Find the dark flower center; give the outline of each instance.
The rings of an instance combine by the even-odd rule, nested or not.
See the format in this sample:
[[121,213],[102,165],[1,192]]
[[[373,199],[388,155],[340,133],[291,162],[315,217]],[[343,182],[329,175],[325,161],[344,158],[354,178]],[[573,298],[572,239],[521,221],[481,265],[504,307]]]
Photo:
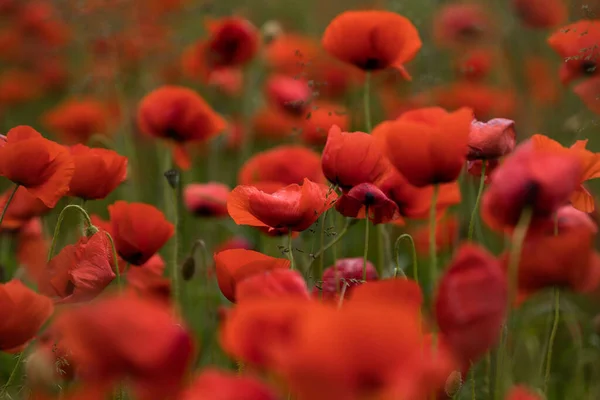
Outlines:
[[595,73],[597,66],[595,61],[589,60],[584,60],[581,65],[581,69],[584,75],[591,75],[595,74]]

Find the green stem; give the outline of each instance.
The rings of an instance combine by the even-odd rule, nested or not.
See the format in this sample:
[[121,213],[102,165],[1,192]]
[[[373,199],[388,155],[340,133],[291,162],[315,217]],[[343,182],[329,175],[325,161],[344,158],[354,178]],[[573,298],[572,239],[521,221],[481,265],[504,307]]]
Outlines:
[[437,274],[437,247],[436,232],[437,228],[436,226],[437,218],[436,208],[439,189],[439,185],[435,184],[433,188],[430,210],[429,219],[430,226],[429,233],[430,267],[430,274],[429,278],[431,281],[431,288],[435,287],[435,285]]
[[172,247],[171,261],[172,265],[171,276],[173,284],[174,301],[176,305],[180,305],[180,275],[178,269],[178,250],[179,242],[178,244],[179,236],[179,203],[178,205],[179,184],[173,190],[172,196],[173,206],[173,217],[174,231]]
[[546,362],[544,381],[544,392],[548,394],[548,384],[550,376],[551,370],[553,351],[553,347],[557,332],[560,319],[560,291],[557,287],[554,290],[554,318],[547,349]]
[[[532,217],[532,208],[525,208],[522,212],[512,237],[508,260],[507,281],[507,298],[505,324],[509,325],[511,313],[516,297],[518,285],[518,270],[522,249],[525,239]],[[508,329],[504,329],[505,333],[505,337],[501,341],[501,347],[497,355],[496,366],[496,373],[494,399],[501,399],[503,390],[500,386],[504,373],[504,359],[507,358]]]
[[313,255],[312,259],[315,260],[323,255],[325,251],[326,251],[340,241],[347,232],[349,228],[353,223],[353,221],[357,221],[351,218],[347,218],[345,226],[343,227],[341,232],[333,239],[326,245],[320,249],[317,253]]
[[17,358],[17,359],[14,366],[8,379],[0,391],[0,397],[3,398],[3,397],[7,392],[10,386],[14,380],[24,355],[25,351],[22,351]]
[[386,237],[385,224],[380,224],[376,226],[377,240],[377,260],[376,269],[380,277],[384,273],[382,272],[388,270],[385,268],[387,264],[385,248],[385,244],[384,242]]
[[363,268],[363,281],[366,281],[367,271],[367,261],[369,245],[369,228],[370,222],[368,217],[369,215],[368,205],[365,208],[365,232],[364,245]]
[[113,238],[112,237],[109,232],[103,232],[105,233],[109,240],[111,244],[111,248],[115,270],[117,285],[119,288],[119,290],[122,290],[122,286],[119,266],[117,253]]
[[474,366],[471,363],[471,398],[472,400],[476,400],[476,379]]
[[364,104],[365,124],[367,133],[371,133],[372,129],[370,99],[371,73],[367,72],[365,77],[364,92]]
[[[326,227],[326,218],[329,210],[327,210],[322,214],[321,221],[320,244],[320,251],[324,249],[325,225]],[[315,277],[317,281],[322,278],[324,270],[324,250],[320,255],[319,260],[319,264],[318,277]]]
[[66,212],[70,209],[74,209],[80,213],[84,218],[85,222],[89,228],[93,226],[93,225],[89,216],[85,210],[81,206],[73,204],[70,204],[63,208],[63,209],[59,215],[57,223],[54,232],[51,244],[48,255],[48,261],[50,261],[53,257],[57,239],[59,235],[61,226],[65,216]]
[[479,187],[475,203],[472,212],[469,225],[468,231],[468,235],[467,240],[471,241],[472,240],[475,223],[475,219],[476,219],[480,201],[483,191],[485,184],[485,175],[487,164],[487,160],[482,160],[481,176],[480,178]]
[[295,262],[293,252],[293,231],[289,229],[288,234],[288,256],[291,264],[289,269],[294,270],[295,268]]
[[396,241],[394,246],[395,252],[395,258],[397,269],[401,270],[399,263],[399,244],[402,239],[406,239],[410,242],[411,246],[412,257],[413,279],[417,283],[419,282],[418,273],[418,262],[416,249],[413,237],[410,234],[406,233],[399,236]]
[[6,202],[2,211],[2,214],[0,214],[0,228],[1,230],[3,220],[8,208],[18,189],[20,185],[17,184],[14,188],[12,192],[10,194]]

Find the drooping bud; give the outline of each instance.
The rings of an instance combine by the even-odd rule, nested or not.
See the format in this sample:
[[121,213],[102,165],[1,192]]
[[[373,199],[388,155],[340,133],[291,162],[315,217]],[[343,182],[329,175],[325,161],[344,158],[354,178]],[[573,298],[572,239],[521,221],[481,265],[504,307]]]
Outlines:
[[196,264],[195,259],[192,254],[192,256],[188,256],[184,261],[181,266],[181,271],[182,277],[184,281],[188,281],[192,279],[194,277],[196,269]]
[[178,170],[176,169],[170,169],[164,173],[164,175],[172,189],[175,189],[179,187],[180,179],[180,174]]

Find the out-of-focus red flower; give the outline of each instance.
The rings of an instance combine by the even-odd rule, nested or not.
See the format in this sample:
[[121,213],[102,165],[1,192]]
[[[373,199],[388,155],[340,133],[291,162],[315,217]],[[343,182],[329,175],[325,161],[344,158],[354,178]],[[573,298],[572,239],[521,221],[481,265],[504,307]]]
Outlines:
[[583,184],[586,181],[600,177],[600,153],[594,153],[586,149],[587,140],[581,140],[577,141],[568,149],[564,148],[557,142],[543,135],[537,134],[531,137],[532,143],[536,149],[554,151],[559,151],[571,153],[577,157],[581,165],[581,174],[579,178],[580,185],[571,196],[570,200],[572,205],[576,208],[586,212],[592,212],[594,209],[594,201],[592,196],[588,191]]
[[415,312],[419,312],[423,302],[423,296],[419,284],[412,280],[406,279],[383,279],[385,280],[367,282],[354,288],[348,300],[353,303],[359,302],[376,306],[379,304],[409,306],[414,307]]
[[481,213],[484,220],[491,228],[500,231],[516,226],[525,208],[530,208],[533,214],[533,219],[550,217],[558,208],[566,203],[575,190],[579,186],[582,167],[576,155],[562,151],[551,149],[536,149],[534,142],[530,140],[517,147],[515,151],[505,159],[504,163],[493,172],[488,190],[483,194]]
[[524,73],[528,87],[528,92],[534,101],[542,105],[553,104],[557,102],[559,97],[559,88],[560,84],[556,81],[556,67],[550,63],[550,61],[541,57],[532,56],[525,58]]
[[245,64],[253,58],[258,50],[259,42],[259,31],[248,20],[237,17],[229,17],[218,20],[210,20],[206,22],[206,27],[209,32],[209,37],[206,42],[205,49],[206,53],[205,56],[209,65],[214,69],[219,68],[237,66]]
[[315,288],[315,297],[327,299],[337,299],[343,292],[345,297],[351,296],[353,290],[366,282],[374,281],[378,280],[378,274],[373,264],[367,260],[366,269],[366,279],[364,279],[364,261],[362,257],[356,258],[345,258],[336,260],[335,264],[325,269],[323,273],[321,286]]
[[292,76],[299,74],[306,73],[305,69],[318,57],[320,49],[319,43],[313,39],[299,34],[293,34],[287,33],[281,35],[270,43],[266,48],[264,55],[266,59],[266,63],[273,69],[281,73],[285,73]]
[[347,11],[340,14],[331,21],[324,33],[322,39],[322,44],[326,51],[343,62],[351,64],[366,71],[385,69],[391,67],[399,69],[406,78],[410,78],[403,65],[415,57],[422,45],[417,29],[408,19],[396,13],[385,11]]
[[495,34],[495,26],[493,18],[481,4],[471,3],[452,3],[444,6],[438,9],[435,17],[433,34],[435,42],[438,46],[447,48],[468,47],[489,42]]
[[361,132],[342,132],[338,125],[333,125],[329,131],[327,142],[322,154],[321,163],[324,174],[330,182],[339,186],[342,190],[347,191],[353,187],[362,183],[374,183],[388,170],[389,164],[383,155],[381,148],[374,136]]
[[259,109],[254,115],[252,119],[252,126],[257,138],[273,140],[279,140],[293,135],[294,131],[301,125],[301,121],[296,117],[284,112],[277,107],[271,105]]
[[165,217],[161,211],[151,205],[142,203],[128,203],[124,201],[118,201],[108,207],[110,217],[111,227],[110,232],[113,237],[116,249],[119,255],[128,263],[139,266],[147,262],[154,254],[158,252],[174,233],[174,226]]
[[53,305],[50,299],[33,291],[25,286],[19,280],[12,280],[8,282],[0,285],[0,351],[11,352],[18,352],[22,350],[29,341],[33,339],[40,329],[53,313]]
[[543,397],[539,394],[533,391],[532,390],[521,385],[513,386],[510,390],[505,400],[543,400]]
[[[453,215],[441,215],[437,217],[435,236],[436,244],[436,248],[438,252],[450,249],[457,240],[459,235],[459,220]],[[424,225],[412,231],[412,234],[417,252],[423,255],[429,254],[430,244],[430,230],[428,225]]]
[[489,185],[490,181],[490,177],[493,172],[500,164],[499,159],[492,159],[490,160],[481,160],[467,161],[467,172],[471,175],[480,178],[482,173],[483,167],[483,162],[486,163],[484,183]]
[[140,130],[145,134],[174,142],[176,147],[175,158],[181,168],[189,169],[191,162],[183,146],[186,142],[200,141],[206,141],[224,130],[227,125],[223,118],[216,113],[197,93],[188,88],[176,86],[163,86],[146,95],[141,101],[138,109],[137,120]]
[[179,400],[194,400],[198,399],[217,400],[276,400],[279,398],[274,391],[263,383],[251,377],[241,376],[213,369],[204,369],[193,381],[191,384],[181,396]]
[[251,250],[253,247],[252,243],[248,241],[245,237],[239,236],[235,236],[223,242],[215,248],[215,253],[223,252],[221,251],[232,249],[244,249]]
[[[169,305],[171,297],[171,281],[167,278],[163,277],[163,273],[165,268],[165,262],[157,253],[144,264],[138,267],[133,267],[128,270],[126,276],[127,284],[139,294],[162,302]],[[120,260],[119,265],[120,271],[124,271],[124,261]]]
[[468,368],[471,362],[476,362],[489,350],[495,345],[500,336],[502,324],[506,312],[507,296],[507,282],[499,261],[482,248],[472,244],[464,244],[460,248],[450,264],[440,282],[435,300],[435,314],[437,323],[445,340],[450,346],[464,368]]
[[227,203],[229,214],[238,225],[247,225],[261,227],[267,227],[275,229],[284,228],[294,231],[302,231],[308,229],[319,217],[322,213],[333,205],[337,197],[336,193],[323,184],[315,183],[305,178],[302,186],[294,184],[285,187],[273,193],[266,193],[253,186],[237,186],[230,194]]
[[[16,192],[4,216],[1,227],[2,230],[6,229],[8,230],[17,229],[31,220],[32,218],[40,216],[50,211],[50,208],[45,205],[41,200],[31,194],[23,187],[19,187]],[[0,208],[4,209],[7,201],[14,189],[9,189],[0,196]]]
[[15,28],[25,35],[41,42],[46,47],[59,47],[64,45],[68,41],[70,34],[69,27],[62,21],[58,19],[57,11],[52,2],[40,0],[26,3],[21,7],[15,20]]
[[224,296],[230,301],[235,302],[237,286],[241,281],[254,275],[277,269],[289,269],[290,265],[290,261],[286,259],[274,258],[255,251],[243,249],[230,249],[214,254],[215,265],[219,287]]
[[597,62],[600,52],[599,46],[600,42],[600,22],[596,20],[581,20],[576,22],[562,27],[556,30],[548,39],[548,44],[558,55],[564,59],[559,70],[559,76],[562,83],[567,84],[575,79],[597,75],[598,71]]
[[309,107],[311,100],[312,93],[307,81],[301,79],[297,79],[284,75],[274,75],[267,81],[265,90],[267,98],[273,105],[290,114],[296,116],[302,115]]
[[489,74],[496,61],[495,58],[495,54],[490,49],[484,48],[469,51],[461,55],[454,60],[454,69],[457,76],[468,81],[478,82],[486,78]]
[[87,143],[93,134],[109,134],[113,132],[109,129],[112,123],[110,113],[106,106],[101,102],[94,99],[88,98],[86,99],[69,99],[46,112],[42,117],[42,122],[47,129],[57,135],[63,143],[69,144],[80,143]]
[[304,119],[301,129],[302,140],[308,144],[322,145],[326,143],[329,131],[332,126],[338,126],[344,133],[349,129],[350,121],[347,109],[343,106],[338,104],[316,100],[308,111]]
[[193,344],[191,335],[173,315],[169,308],[159,302],[142,298],[130,293],[126,293],[65,311],[55,320],[54,327],[62,338],[65,348],[70,351],[74,362],[78,367],[78,376],[84,383],[95,384],[113,384],[128,377],[137,398],[147,400],[157,400],[175,396],[182,388],[183,381],[193,356]]
[[321,169],[321,159],[319,154],[306,147],[300,146],[284,145],[256,154],[243,165],[238,175],[238,184],[243,185],[253,185],[260,182],[276,182],[284,185],[297,184],[301,184],[305,178],[317,183],[326,183],[326,180]]
[[468,138],[473,114],[471,109],[463,108],[451,113],[441,108],[433,107],[406,112],[401,117],[394,121],[387,121],[374,128],[373,135],[383,142],[385,151],[390,161],[399,172],[413,185],[419,187],[435,184],[449,183],[457,179],[466,159]]
[[531,28],[544,29],[556,27],[566,21],[568,17],[568,11],[567,6],[563,0],[511,0],[516,13],[524,25]]
[[38,74],[22,70],[14,69],[5,69],[0,74],[0,106],[12,106],[32,101],[42,96],[42,83]]
[[70,182],[74,174],[75,169],[73,160],[66,148],[52,141],[46,139],[39,133],[29,126],[18,126],[8,131],[6,144],[0,147],[0,175],[25,188],[31,194],[38,198],[47,206],[51,208],[68,192]]
[[38,282],[38,288],[41,294],[51,297],[57,297],[57,303],[73,303],[89,301],[100,294],[115,278],[115,268],[110,240],[104,231],[99,231],[90,237],[83,237],[74,245],[68,245],[49,261],[44,274]]
[[578,96],[587,108],[591,111],[596,114],[600,114],[600,77],[592,77],[594,78],[587,79],[583,81],[578,84],[573,88],[573,92]]
[[502,118],[496,118],[485,122],[474,120],[472,122],[468,142],[469,152],[467,155],[467,160],[482,160],[497,159],[508,154],[514,149],[516,142],[516,134],[514,121]]
[[92,148],[79,144],[69,148],[75,167],[75,171],[72,179],[69,185],[69,191],[67,195],[81,198],[86,200],[103,199],[116,189],[119,185],[125,181],[127,174],[127,166],[128,162],[127,158],[118,154],[114,151],[105,149]]
[[355,186],[346,193],[341,194],[335,205],[336,210],[346,217],[359,218],[367,218],[374,224],[386,223],[400,218],[398,207],[394,201],[389,198],[376,186],[370,183],[362,183]]
[[33,282],[37,282],[45,271],[47,263],[47,256],[51,242],[43,235],[41,218],[32,218],[19,229],[17,240],[16,257],[20,265],[24,267],[27,273],[27,277]]
[[57,91],[65,88],[69,78],[69,71],[65,62],[61,59],[57,57],[47,58],[41,65],[38,65],[36,71],[41,81],[42,86],[45,91]]
[[184,192],[184,202],[188,210],[196,216],[207,217],[220,217],[228,215],[227,206],[227,199],[231,189],[227,185],[215,182],[203,184],[190,184],[185,187]]
[[62,339],[51,325],[38,337],[28,358],[25,364],[28,380],[35,386],[47,387],[47,383],[53,383],[63,381],[71,381],[75,376],[77,367],[74,364],[68,351],[63,344]]
[[240,281],[236,286],[235,290],[237,302],[250,301],[259,298],[267,298],[278,299],[283,297],[292,296],[308,299],[310,297],[306,282],[300,273],[296,271],[287,269],[274,269],[254,274]]
[[431,93],[435,105],[448,109],[455,109],[461,107],[468,107],[472,109],[475,118],[482,120],[490,119],[498,115],[502,115],[506,117],[510,117],[514,114],[516,107],[516,93],[511,89],[507,89],[490,86],[482,83],[462,81],[451,84],[434,88]]

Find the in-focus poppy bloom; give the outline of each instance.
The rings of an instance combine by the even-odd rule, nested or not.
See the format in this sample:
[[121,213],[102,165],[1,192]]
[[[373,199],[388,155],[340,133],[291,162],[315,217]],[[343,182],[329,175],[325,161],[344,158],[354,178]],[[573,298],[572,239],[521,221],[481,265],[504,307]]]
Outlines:
[[238,186],[231,192],[227,202],[227,207],[230,215],[236,224],[276,229],[283,228],[299,232],[307,229],[318,219],[321,214],[332,206],[337,198],[337,194],[326,186],[304,179],[303,185],[293,184],[285,187],[273,193],[266,193],[253,186]]
[[308,108],[311,102],[312,92],[307,81],[300,79],[284,75],[274,75],[267,80],[265,89],[267,99],[275,106],[280,108],[283,111],[295,116],[301,116]]
[[455,109],[461,107],[468,107],[472,109],[475,118],[482,120],[491,119],[498,115],[502,115],[507,118],[513,116],[515,112],[517,104],[517,93],[511,88],[507,88],[492,86],[488,84],[479,82],[459,81],[457,82],[433,88],[430,92],[431,99],[435,105],[448,109]]
[[255,251],[243,249],[231,249],[214,254],[214,258],[218,284],[221,291],[226,298],[232,302],[236,302],[236,289],[238,284],[245,279],[254,275],[277,269],[290,269],[290,261],[286,259],[274,258]]
[[110,217],[111,227],[110,231],[113,237],[117,252],[126,262],[136,266],[144,265],[154,254],[158,252],[174,233],[174,226],[165,217],[163,213],[152,205],[141,203],[128,203],[124,201],[118,201],[108,207]]
[[329,131],[332,126],[338,126],[344,132],[348,131],[350,124],[350,120],[347,109],[343,106],[338,104],[317,100],[313,104],[306,115],[301,128],[301,136],[303,141],[308,144],[322,145],[326,143]]
[[320,298],[321,296],[325,299],[335,299],[343,293],[345,297],[350,296],[353,290],[364,283],[378,280],[378,274],[373,264],[367,260],[366,269],[366,279],[364,279],[364,261],[362,257],[346,258],[336,260],[335,264],[329,267],[324,270],[320,287],[315,287],[315,297]]
[[252,185],[261,182],[276,182],[284,185],[301,184],[305,178],[317,183],[326,183],[326,180],[321,169],[321,159],[319,154],[309,148],[301,146],[283,145],[271,149],[254,155],[241,168],[238,175],[238,184],[243,185]]
[[162,86],[146,95],[140,102],[137,115],[137,122],[140,129],[144,134],[169,140],[175,143],[175,158],[181,168],[189,168],[191,163],[188,155],[183,146],[186,142],[203,141],[208,140],[223,131],[227,125],[224,119],[220,116],[194,91],[186,87],[174,86]]
[[114,271],[116,267],[113,260],[112,246],[105,232],[101,230],[89,237],[83,237],[74,245],[69,245],[64,248],[56,256],[51,259],[46,268],[45,273],[38,282],[38,288],[41,294],[57,299],[57,303],[72,303],[89,301],[100,294],[113,280],[116,276]]
[[[50,208],[45,205],[42,201],[33,195],[23,187],[19,187],[14,195],[4,216],[0,230],[10,230],[17,229],[28,222],[33,218],[43,215],[50,211]],[[9,198],[13,190],[9,189],[0,196],[0,209],[4,209]]]
[[22,350],[29,341],[33,339],[40,329],[53,313],[53,305],[50,299],[42,295],[36,293],[17,280],[12,280],[8,282],[0,285],[0,351],[11,352],[17,352]]
[[[459,222],[455,215],[446,215],[442,214],[437,217],[435,234],[436,246],[437,251],[440,252],[450,249],[457,241],[459,237]],[[423,225],[411,232],[415,245],[416,250],[419,254],[428,255],[430,247],[430,231],[428,223],[427,225]]]
[[504,156],[511,152],[515,147],[516,141],[515,122],[511,120],[502,118],[496,118],[485,122],[474,120],[472,121],[468,140],[469,151],[467,155],[467,160],[485,160],[496,159]]
[[512,387],[507,395],[506,400],[543,400],[544,398],[543,396],[524,386],[519,385]]
[[241,280],[236,286],[235,291],[236,302],[250,301],[259,298],[268,298],[277,299],[290,296],[308,299],[310,296],[306,282],[302,276],[298,271],[280,268],[276,269],[259,272]]
[[454,66],[455,74],[459,77],[468,81],[472,81],[476,82],[485,79],[490,73],[496,61],[496,58],[494,53],[488,49],[482,48],[469,51],[455,59]]
[[518,222],[523,211],[527,208],[531,209],[534,221],[539,218],[547,218],[553,215],[556,210],[567,202],[580,183],[582,167],[576,155],[567,152],[550,149],[546,150],[537,149],[532,141],[528,140],[518,146],[512,154],[507,157],[502,165],[495,169],[491,176],[491,182],[487,191],[483,194],[481,213],[483,220],[493,229],[500,231],[513,228]]
[[600,55],[600,21],[585,19],[562,27],[554,32],[548,39],[548,44],[558,55],[564,59],[559,70],[559,76],[562,83],[567,84],[573,80],[579,78],[593,76],[598,74],[597,62]]
[[527,92],[535,102],[541,105],[545,105],[554,104],[558,101],[560,93],[560,84],[555,80],[556,72],[556,65],[546,58],[538,56],[530,56],[525,59],[524,72],[528,88]]
[[84,383],[109,385],[128,378],[137,399],[156,400],[173,397],[182,389],[182,385],[193,355],[193,346],[192,337],[180,321],[173,317],[171,310],[161,303],[139,297],[131,293],[126,293],[65,311],[59,315],[53,326],[62,339],[65,348],[69,350],[74,362],[78,367],[78,376]]
[[227,206],[227,199],[231,189],[227,185],[216,182],[211,182],[204,184],[190,184],[185,187],[184,192],[184,202],[188,210],[196,216],[205,217],[222,217],[228,215]]
[[441,347],[434,348],[422,339],[420,319],[412,306],[397,304],[379,304],[375,307],[370,303],[348,302],[339,310],[335,307],[323,307],[301,316],[301,320],[295,341],[281,344],[277,369],[283,376],[298,400],[326,400],[330,399],[353,400],[370,398],[391,399],[423,399],[443,387],[454,366],[450,355]]
[[341,131],[340,127],[333,125],[329,131],[327,142],[322,154],[321,163],[324,174],[330,182],[339,186],[342,190],[347,191],[353,187],[362,183],[374,183],[388,170],[389,164],[385,158],[379,145],[374,136],[361,132],[350,133]]
[[204,369],[194,380],[181,396],[180,400],[212,399],[217,400],[278,400],[279,398],[274,391],[263,383],[251,377],[237,375],[227,372],[223,372],[216,369]]
[[507,297],[507,282],[499,260],[494,257],[481,247],[471,244],[462,244],[440,281],[435,299],[435,317],[440,330],[447,344],[449,344],[463,368],[468,368],[471,362],[476,362],[489,350],[495,345],[499,338],[506,311]]
[[573,88],[573,92],[578,96],[587,108],[591,111],[596,114],[600,114],[600,77],[592,77],[594,78],[587,79],[583,81],[578,84]]
[[56,143],[46,139],[39,133],[29,126],[18,126],[8,131],[6,144],[0,147],[0,175],[27,189],[29,193],[38,198],[48,207],[52,208],[68,192],[70,182],[74,174],[74,162],[67,149]]
[[[528,235],[523,245],[518,267],[518,302],[522,302],[530,295],[544,288],[555,286],[564,287],[579,293],[587,293],[595,290],[600,282],[600,259],[593,249],[593,242],[594,234],[586,225],[562,231],[557,236],[552,232]],[[501,257],[504,268],[508,269],[509,255],[505,252]]]
[[524,25],[531,28],[543,29],[556,27],[568,19],[568,11],[566,3],[562,0],[511,0],[516,13]]
[[570,200],[572,205],[576,208],[586,212],[592,212],[594,209],[594,200],[592,196],[583,184],[586,181],[600,177],[600,153],[594,153],[586,149],[587,140],[578,140],[568,149],[563,148],[559,143],[543,135],[537,134],[530,137],[536,149],[545,149],[559,151],[566,151],[574,154],[579,160],[582,167],[581,174],[579,179],[580,185],[571,196]]
[[434,29],[433,34],[437,45],[441,47],[455,48],[458,47],[467,47],[488,42],[492,38],[495,33],[495,28],[492,17],[482,5],[474,3],[452,3],[439,8],[434,20]]
[[358,218],[367,218],[374,224],[386,223],[400,218],[398,207],[394,201],[390,199],[376,186],[370,183],[361,183],[340,196],[335,205],[336,210],[341,214],[347,217]]
[[124,182],[127,176],[127,166],[128,162],[127,158],[118,154],[114,151],[106,149],[94,148],[90,148],[84,145],[79,144],[69,148],[75,167],[75,171],[72,179],[69,185],[69,191],[67,195],[80,198],[87,200],[104,199],[122,183]]
[[473,118],[472,110],[468,108],[462,108],[454,112],[448,112],[442,108],[432,107],[407,112],[395,121],[387,121],[374,128],[373,135],[382,141],[387,155],[390,161],[399,172],[413,185],[419,187],[435,184],[449,183],[457,179],[465,162],[468,149],[467,145],[471,122]]
[[47,129],[58,136],[62,143],[68,144],[81,143],[87,143],[92,135],[110,133],[109,126],[111,123],[111,115],[107,107],[100,101],[93,99],[70,99],[48,111],[42,116],[42,122]]
[[415,57],[422,45],[417,29],[408,19],[396,13],[385,11],[346,11],[335,17],[330,23],[323,34],[322,43],[325,50],[338,59],[366,71],[375,71],[393,67],[401,71],[406,78],[411,78],[403,65]]
[[213,68],[217,68],[237,66],[243,65],[252,59],[258,50],[259,42],[259,31],[248,20],[237,17],[231,17],[218,20],[211,20],[207,21],[206,25],[209,35],[205,45],[206,57],[208,64]]

